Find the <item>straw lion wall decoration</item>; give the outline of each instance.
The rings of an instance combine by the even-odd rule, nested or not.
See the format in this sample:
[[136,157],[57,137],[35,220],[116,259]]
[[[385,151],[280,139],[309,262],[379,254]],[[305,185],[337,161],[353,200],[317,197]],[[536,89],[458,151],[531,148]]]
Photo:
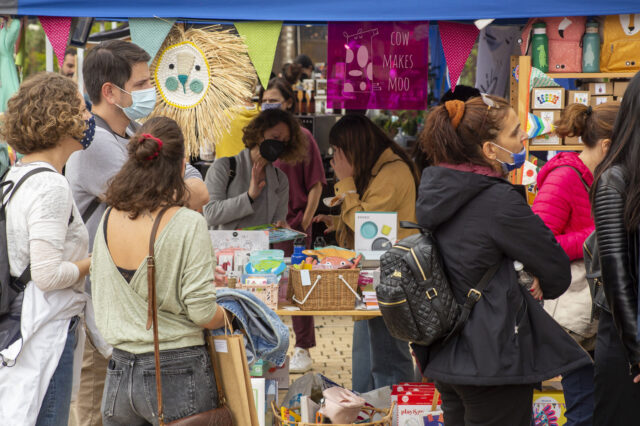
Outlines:
[[198,155],[200,147],[211,149],[229,125],[230,117],[225,110],[242,102],[252,96],[252,89],[256,82],[256,75],[247,52],[247,47],[239,36],[219,26],[215,26],[199,29],[184,29],[182,25],[176,25],[171,30],[151,65],[151,71],[158,96],[155,108],[151,116],[166,116],[176,120],[184,132],[186,153],[189,157]]

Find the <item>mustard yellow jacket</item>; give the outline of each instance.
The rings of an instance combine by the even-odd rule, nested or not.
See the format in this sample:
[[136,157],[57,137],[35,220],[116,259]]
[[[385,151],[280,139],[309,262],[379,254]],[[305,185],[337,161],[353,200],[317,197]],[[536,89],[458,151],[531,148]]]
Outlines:
[[[416,188],[412,172],[407,164],[389,148],[382,153],[372,169],[372,178],[363,194],[357,194],[355,182],[352,177],[343,179],[335,185],[336,196],[344,196],[340,215],[334,217],[334,224],[336,228],[337,242],[342,247],[353,249],[355,244],[354,240],[355,216],[356,212],[373,211],[398,212],[398,221],[410,221],[415,222]],[[398,239],[402,239],[417,232],[400,228],[398,223]]]

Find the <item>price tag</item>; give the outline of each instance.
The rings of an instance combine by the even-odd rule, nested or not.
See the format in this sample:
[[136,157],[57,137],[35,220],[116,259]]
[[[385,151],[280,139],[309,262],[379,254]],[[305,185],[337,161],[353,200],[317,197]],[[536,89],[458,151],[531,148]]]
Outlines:
[[228,353],[228,350],[227,341],[225,340],[214,339],[214,343],[215,351],[221,353]]
[[309,270],[301,270],[301,280],[302,286],[310,286],[311,284],[311,282]]

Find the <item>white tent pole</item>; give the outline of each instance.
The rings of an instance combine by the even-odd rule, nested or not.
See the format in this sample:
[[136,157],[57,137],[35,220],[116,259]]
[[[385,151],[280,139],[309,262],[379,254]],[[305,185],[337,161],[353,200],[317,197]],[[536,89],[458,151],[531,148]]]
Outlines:
[[76,73],[79,91],[84,95],[83,77],[82,70],[84,58],[84,49],[82,48],[78,48],[77,50],[76,67]]
[[47,36],[45,34],[46,46],[46,71],[51,72],[55,71],[54,70],[53,56],[53,48]]

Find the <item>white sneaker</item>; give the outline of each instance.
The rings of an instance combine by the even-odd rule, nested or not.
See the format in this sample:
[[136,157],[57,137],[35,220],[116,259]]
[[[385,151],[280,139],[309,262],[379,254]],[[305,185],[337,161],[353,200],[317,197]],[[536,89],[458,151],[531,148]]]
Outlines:
[[296,347],[293,356],[290,361],[289,368],[290,373],[304,373],[312,369],[313,361],[308,350],[301,348]]

